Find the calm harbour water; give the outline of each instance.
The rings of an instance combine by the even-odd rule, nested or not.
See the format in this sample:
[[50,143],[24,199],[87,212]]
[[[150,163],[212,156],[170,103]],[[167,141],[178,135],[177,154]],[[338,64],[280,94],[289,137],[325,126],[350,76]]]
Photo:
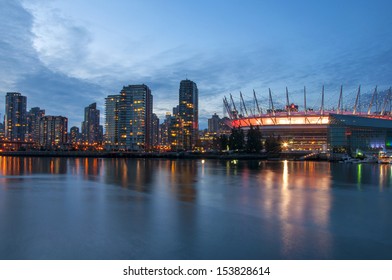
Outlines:
[[347,164],[320,162],[262,162],[244,161],[234,165],[230,161],[200,160],[36,158],[0,157],[0,259],[392,259],[392,166],[372,164]]

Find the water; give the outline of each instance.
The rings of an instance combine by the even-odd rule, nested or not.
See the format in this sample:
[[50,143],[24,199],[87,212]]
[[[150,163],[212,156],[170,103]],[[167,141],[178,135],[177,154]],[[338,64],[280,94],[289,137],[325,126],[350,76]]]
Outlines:
[[263,162],[241,161],[235,165],[229,161],[201,160],[32,158],[0,157],[0,259],[392,259],[392,167],[388,165],[366,164],[355,165],[323,162]]

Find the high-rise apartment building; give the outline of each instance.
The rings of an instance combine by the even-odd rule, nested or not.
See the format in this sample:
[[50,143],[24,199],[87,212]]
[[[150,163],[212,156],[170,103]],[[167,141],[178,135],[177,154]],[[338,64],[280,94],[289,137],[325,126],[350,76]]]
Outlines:
[[25,141],[25,137],[27,124],[26,113],[26,108],[27,100],[26,96],[22,96],[21,93],[15,92],[9,92],[6,94],[5,111],[5,124],[4,122],[5,130],[5,136],[8,140],[17,141]]
[[82,123],[82,135],[83,141],[87,144],[93,144],[102,142],[102,128],[100,125],[100,110],[97,109],[97,107],[96,103],[93,103],[86,107],[85,106],[84,115],[84,120]]
[[223,134],[227,135],[231,134],[232,129],[231,126],[231,121],[228,117],[224,117],[220,119],[219,128],[219,134]]
[[129,139],[128,144],[132,150],[148,150],[151,148],[152,140],[152,108],[153,98],[151,94],[151,90],[145,85],[130,85],[122,88],[121,95],[125,96],[127,104],[129,104],[130,109],[129,112],[129,116],[130,120],[127,129],[127,134],[129,135]]
[[[119,127],[120,127],[120,122],[119,118],[120,112],[120,105],[124,102],[125,98],[120,95],[109,95],[105,100],[105,118],[106,116],[105,125],[105,144],[110,148],[115,148],[119,146],[120,142],[121,135]],[[121,125],[125,127],[125,123]]]
[[61,147],[67,143],[68,120],[66,117],[58,116],[45,116],[40,119],[39,126],[39,145],[49,148]]
[[4,123],[0,123],[0,140],[3,140],[4,138]]
[[161,134],[160,132],[161,138],[161,145],[168,149],[172,151],[179,151],[184,149],[183,144],[183,131],[182,122],[178,116],[172,115],[169,113],[167,113],[163,122],[160,126]]
[[169,147],[170,146],[169,141],[169,135],[170,131],[169,128],[171,116],[170,112],[167,112],[165,118],[160,126],[160,145],[165,147]]
[[179,113],[179,105],[175,106],[177,107],[173,107],[172,112],[174,116],[177,116]]
[[160,121],[157,115],[153,113],[152,116],[152,146],[155,147],[159,146],[160,142],[160,126],[159,121]]
[[216,113],[209,119],[208,120],[208,132],[211,133],[218,133],[219,131],[220,125],[220,121],[221,121],[218,115]]
[[124,86],[119,95],[109,95],[106,99],[106,120],[105,124],[106,128],[106,136],[105,143],[108,148],[121,149],[137,151],[146,151],[151,149],[152,145],[152,109],[153,99],[150,88],[144,84],[142,85],[134,85]]
[[180,82],[179,97],[179,106],[178,115],[182,123],[183,133],[183,146],[185,150],[192,150],[195,146],[197,141],[198,135],[198,89],[196,83],[187,79]]
[[45,110],[41,109],[38,107],[34,107],[30,109],[30,110],[27,114],[27,137],[29,137],[25,140],[31,141],[35,143],[39,143],[39,124],[40,118],[42,118],[45,114]]
[[74,145],[79,143],[81,139],[81,134],[79,128],[75,126],[74,126],[70,128],[69,139],[69,143]]

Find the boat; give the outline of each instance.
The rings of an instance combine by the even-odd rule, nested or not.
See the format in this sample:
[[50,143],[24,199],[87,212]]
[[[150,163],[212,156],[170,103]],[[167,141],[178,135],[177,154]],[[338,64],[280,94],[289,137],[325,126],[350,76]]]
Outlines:
[[391,155],[385,151],[380,151],[378,157],[378,163],[383,164],[391,164],[392,162],[392,155]]
[[339,162],[344,163],[352,163],[356,164],[363,163],[377,163],[379,159],[375,156],[366,156],[365,158],[361,159],[357,158],[353,158],[347,155],[344,155]]
[[339,162],[342,163],[359,163],[362,161],[359,159],[350,157],[349,155],[344,155]]
[[360,162],[364,163],[378,163],[378,158],[375,156],[369,156],[367,157]]

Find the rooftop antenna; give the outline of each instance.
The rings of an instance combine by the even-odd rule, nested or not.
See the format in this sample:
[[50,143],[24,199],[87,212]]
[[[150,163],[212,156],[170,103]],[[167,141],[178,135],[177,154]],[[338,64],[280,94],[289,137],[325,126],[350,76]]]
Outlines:
[[[369,105],[367,114],[370,115],[372,107],[375,97],[377,94],[377,86],[376,86],[374,91]],[[376,109],[377,111],[377,108]]]
[[360,93],[361,86],[360,84],[358,90],[355,103],[353,113],[353,115],[356,114],[359,101]]
[[341,85],[340,90],[339,100],[338,103],[337,114],[341,114],[343,111],[343,85]]

